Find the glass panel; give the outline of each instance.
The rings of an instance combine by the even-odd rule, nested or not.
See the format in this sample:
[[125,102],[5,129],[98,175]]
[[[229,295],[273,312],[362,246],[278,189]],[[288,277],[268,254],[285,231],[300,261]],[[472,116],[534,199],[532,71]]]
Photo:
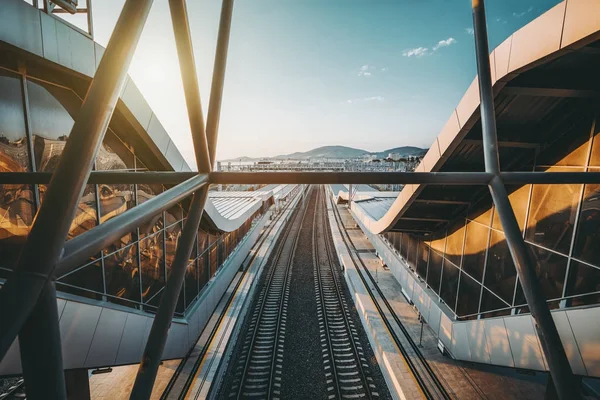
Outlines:
[[[523,231],[525,224],[525,219],[531,185],[526,185],[515,190],[509,194],[509,200],[514,212],[520,229]],[[495,229],[503,230],[497,211],[494,208],[494,214],[493,218],[492,225]],[[515,186],[507,186],[507,190],[509,191]]]
[[492,230],[491,235],[484,281],[484,286],[508,303],[512,304],[514,293],[516,275],[516,271],[503,233],[501,232]]
[[210,278],[209,274],[210,270],[208,264],[208,255],[207,254],[200,256],[198,259],[198,264],[199,286],[200,291],[206,285]]
[[101,300],[104,289],[102,266],[101,261],[97,261],[57,280],[57,289],[61,291],[71,293],[93,299]]
[[[566,296],[571,296],[591,293],[600,292],[600,269],[595,268],[579,262],[572,260],[569,269],[569,284],[566,291]],[[575,306],[600,303],[600,293],[596,293],[596,294],[578,298],[573,300],[572,301],[571,305]]]
[[[575,245],[573,251],[573,256],[596,266],[600,266],[600,185],[585,185],[584,198],[581,206],[581,210],[577,228]],[[593,169],[591,167],[589,171],[600,172],[600,169]]]
[[461,276],[460,281],[458,295],[458,302],[456,311],[458,315],[470,315],[478,312],[480,294],[481,290],[481,285],[467,275],[461,272]]
[[421,278],[425,279],[427,275],[427,266],[429,258],[429,247],[423,242],[419,240],[418,247],[417,263],[416,268],[417,272],[421,277]]
[[404,258],[406,260],[408,255],[410,243],[409,245],[409,234],[405,233],[402,234],[401,243],[401,254]]
[[28,80],[27,85],[30,113],[31,127],[33,135],[36,165],[38,171],[53,171],[56,167],[74,122],[73,117],[78,111],[81,103],[78,97],[72,91],[45,83],[38,83]]
[[564,283],[566,271],[567,258],[552,252],[545,250],[533,245],[529,245],[535,264],[536,272],[543,291],[547,299],[554,299],[562,297]]
[[185,277],[185,307],[187,308],[194,300],[198,294],[199,290],[198,291],[199,276],[197,262],[194,260],[188,264]]
[[[577,206],[581,192],[582,185],[534,185],[530,206],[530,210],[527,227],[526,238],[527,240],[547,248],[552,249],[564,254],[568,254],[570,246]],[[552,170],[563,171],[565,169],[554,168]]]
[[[20,77],[7,71],[0,69],[0,172],[25,172],[30,171],[28,144],[25,128],[22,91]],[[29,185],[14,185],[0,184],[0,267],[12,268],[17,259],[33,221],[33,217],[35,213],[33,188]],[[0,271],[0,277],[5,277],[4,273]]]
[[456,265],[460,265],[464,239],[465,229],[464,221],[461,221],[461,225],[453,230],[449,230],[450,233],[447,238],[445,253],[445,257],[449,260]]
[[140,249],[140,256],[142,272],[142,293],[143,301],[147,302],[160,290],[165,286],[165,271],[163,241],[163,231],[156,234],[143,239],[139,241]]
[[197,238],[198,240],[198,252],[199,256],[201,254],[207,249],[208,245],[208,234],[205,232],[199,229]]
[[170,275],[171,267],[174,260],[177,246],[180,237],[182,232],[182,222],[177,222],[177,223],[166,228],[166,255],[165,257],[166,261],[167,273],[167,277]]
[[455,308],[458,284],[458,280],[460,271],[456,266],[446,260],[444,261],[442,277],[441,290],[440,296],[446,303],[450,309],[454,310]]
[[[163,192],[163,185],[157,185],[137,184],[137,197],[138,205],[142,204],[149,200],[153,198],[157,195]],[[144,237],[148,235],[151,235],[161,230],[164,226],[163,213],[161,212],[145,223],[140,225],[139,229],[140,237]]]
[[[106,288],[107,294],[139,303],[140,299],[139,273],[137,257],[137,245],[133,244],[110,255],[104,257]],[[134,307],[136,305],[127,301],[120,302],[117,300],[108,298],[111,301],[115,301],[121,304]]]
[[595,130],[593,141],[592,150],[589,166],[600,166],[600,120],[596,119]]
[[504,302],[499,298],[486,289],[484,289],[482,294],[481,305],[481,313],[485,312],[502,309],[510,307],[509,305]]
[[443,259],[441,255],[432,249],[430,252],[430,258],[427,276],[427,283],[435,292],[439,294],[439,286],[441,277],[442,261]]
[[128,148],[128,146],[119,139],[110,128],[109,128],[96,157],[96,170],[133,171],[135,166],[135,159],[133,153]]
[[466,239],[465,246],[462,269],[480,282],[481,282],[483,274],[483,270],[485,259],[485,254],[488,242],[489,228],[476,222],[468,222],[466,230]]

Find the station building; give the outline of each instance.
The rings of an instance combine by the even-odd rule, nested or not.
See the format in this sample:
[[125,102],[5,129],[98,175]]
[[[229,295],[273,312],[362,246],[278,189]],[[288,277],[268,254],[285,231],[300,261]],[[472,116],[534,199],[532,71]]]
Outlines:
[[[52,172],[56,166],[86,92],[104,51],[103,47],[93,41],[91,34],[22,0],[5,0],[0,13],[0,172]],[[167,279],[189,206],[191,196],[112,244],[67,275],[56,277],[65,364],[67,369],[138,363]],[[296,187],[292,185],[269,185],[250,192],[210,191],[194,250],[191,255],[164,358],[180,358],[189,350],[257,237],[275,202],[283,202]],[[98,171],[191,171],[172,140],[133,82],[128,78],[93,167]],[[0,286],[9,275],[32,224],[37,209],[44,200],[46,184],[20,185],[0,184]],[[87,186],[68,234],[71,239],[152,198],[167,189],[164,185],[141,184],[99,184]],[[0,364],[0,376],[21,373],[17,341]]]
[[[540,370],[547,368],[499,219],[494,209],[487,186],[406,185],[398,194],[365,190],[354,193],[351,209],[358,223],[374,244],[384,263],[392,269],[405,295],[417,308],[439,337],[441,346],[455,358],[484,363]],[[600,19],[600,3],[593,1],[564,1],[514,33],[490,54],[497,123],[501,171],[600,171]],[[576,184],[514,184],[507,187],[511,204],[535,265],[536,273],[558,328],[574,372],[584,376],[600,377],[600,185]],[[418,167],[416,172],[484,171],[478,83],[475,79]],[[332,186],[333,193],[340,202],[348,200],[347,191]]]

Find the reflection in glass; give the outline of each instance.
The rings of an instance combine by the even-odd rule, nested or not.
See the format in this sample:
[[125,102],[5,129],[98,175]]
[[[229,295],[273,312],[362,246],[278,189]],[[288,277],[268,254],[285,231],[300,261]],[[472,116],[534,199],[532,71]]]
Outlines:
[[401,246],[400,251],[405,260],[407,259],[410,245],[409,240],[409,234],[407,233],[403,233],[401,239]]
[[460,222],[460,226],[448,231],[453,233],[450,233],[447,238],[446,245],[445,253],[445,257],[453,263],[460,266],[465,230],[464,220]]
[[[600,185],[586,185],[577,228],[575,245],[573,251],[573,257],[580,259],[596,266],[600,266]],[[590,169],[590,171],[598,172],[600,169]]]
[[30,113],[31,128],[33,135],[36,165],[38,171],[51,171],[55,170],[75,120],[71,117],[79,110],[80,101],[73,91],[45,83],[39,83],[28,80],[27,85]]
[[560,298],[562,295],[566,270],[567,258],[552,252],[542,249],[540,247],[529,244],[535,265],[536,274],[547,300]]
[[[139,303],[140,299],[139,271],[137,259],[137,245],[133,244],[114,253],[104,257],[104,262],[106,286],[106,290],[107,294],[119,298],[130,300]],[[129,306],[136,306],[132,303],[125,301],[118,303]],[[111,302],[117,300],[108,298]]]
[[165,268],[164,259],[163,236],[163,231],[140,240],[140,255],[142,274],[142,296],[144,303],[149,301],[165,286]]
[[428,285],[437,293],[439,294],[440,290],[439,288],[440,284],[442,266],[442,262],[443,258],[436,250],[431,249],[430,253],[430,257],[428,271],[426,280]]
[[443,266],[442,278],[440,296],[448,306],[450,309],[454,310],[456,301],[458,283],[459,273],[459,269],[449,261],[445,260]]
[[[582,185],[570,184],[572,185],[534,185],[532,195],[526,235],[527,240],[547,248],[552,249],[566,255],[568,254],[574,227],[577,205],[581,191]],[[557,168],[552,168],[549,170],[564,170]]]
[[482,295],[481,304],[481,308],[480,312],[487,312],[497,310],[504,309],[510,306],[504,302],[488,290],[484,288]]
[[485,259],[485,255],[488,244],[488,240],[489,228],[476,222],[468,222],[466,230],[466,237],[462,269],[478,281],[481,282],[482,278]]
[[516,271],[503,233],[492,229],[484,282],[484,286],[508,303],[512,303],[514,293],[516,277]]
[[581,295],[591,293],[595,293],[592,295],[577,297],[571,301],[571,305],[574,306],[593,304],[600,302],[600,269],[572,260],[569,269],[569,276],[568,280],[569,284],[566,290],[566,296],[570,296]]
[[[25,172],[30,171],[28,144],[26,136],[22,94],[20,77],[7,71],[0,69],[0,172]],[[0,267],[12,268],[17,259],[33,221],[33,217],[35,212],[33,188],[29,185],[16,185],[0,184]],[[0,277],[4,276],[4,272],[0,272]]]
[[199,278],[197,262],[196,259],[188,264],[186,271],[185,278],[185,307],[188,307],[194,300],[198,294],[199,290],[198,286],[199,282]]
[[[513,186],[507,186],[507,191],[510,191],[509,200],[514,212],[520,229],[523,231],[525,224],[525,219],[531,185],[527,185],[519,188],[511,192],[514,188]],[[494,208],[494,214],[492,223],[492,227],[499,230],[503,230],[497,211]]]
[[475,314],[478,312],[480,294],[481,290],[481,285],[477,282],[467,275],[461,272],[458,295],[458,300],[456,313],[460,316]]
[[[164,191],[162,185],[137,184],[137,197],[138,205],[142,204],[149,200],[153,198]],[[140,237],[144,237],[147,235],[151,235],[159,231],[163,228],[164,224],[163,217],[163,213],[161,212],[148,221],[141,225],[140,224],[139,231]]]
[[102,265],[101,261],[96,261],[69,274],[59,278],[56,283],[58,290],[71,293],[85,297],[100,300],[102,299],[102,292],[104,294]]
[[174,260],[177,246],[180,237],[182,232],[182,222],[178,222],[168,227],[165,229],[166,237],[166,255],[165,255],[167,271],[167,276],[170,275],[172,264]]
[[427,266],[429,258],[429,247],[423,242],[419,240],[418,245],[417,263],[416,268],[417,273],[424,279],[426,278],[427,274]]

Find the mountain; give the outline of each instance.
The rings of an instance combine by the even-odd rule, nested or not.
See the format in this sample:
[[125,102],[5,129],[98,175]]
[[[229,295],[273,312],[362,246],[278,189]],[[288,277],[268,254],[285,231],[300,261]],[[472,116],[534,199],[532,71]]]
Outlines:
[[379,158],[383,158],[387,157],[389,153],[396,153],[402,156],[417,156],[424,155],[428,149],[424,149],[412,146],[402,146],[378,152],[371,152],[361,149],[344,146],[323,146],[304,152],[297,152],[289,154],[280,155],[273,157],[257,158],[243,157],[226,160],[222,160],[222,162],[247,161],[255,161],[263,159],[280,160],[293,159],[298,160],[328,158],[335,159],[342,159],[359,158],[367,154],[374,154]]

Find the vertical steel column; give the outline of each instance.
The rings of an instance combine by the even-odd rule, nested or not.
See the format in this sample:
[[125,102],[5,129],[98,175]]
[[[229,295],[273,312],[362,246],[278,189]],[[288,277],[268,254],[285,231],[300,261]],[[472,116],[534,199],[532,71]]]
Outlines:
[[536,275],[530,255],[524,241],[513,210],[508,198],[508,194],[499,175],[500,171],[493,92],[492,87],[484,0],[472,0],[472,5],[478,74],[481,103],[481,115],[483,143],[485,166],[486,171],[495,175],[489,183],[489,188],[504,231],[507,243],[513,260],[529,307],[536,324],[536,328],[559,398],[564,399],[580,398],[580,391],[575,379],[555,324],[553,320]]
[[[222,9],[216,55],[217,60],[222,57],[221,61],[214,62],[220,69],[215,69],[211,92],[211,103],[208,117],[212,124],[211,136],[207,139],[202,112],[198,82],[185,0],[170,0],[169,3],[177,47],[190,124],[196,155],[197,168],[201,172],[211,172],[216,146],[217,131],[225,70],[224,72],[229,36],[233,0],[224,0]],[[171,269],[171,276],[167,283],[156,315],[154,320],[130,398],[135,399],[146,399],[150,397],[178,299],[185,276],[192,248],[194,244],[208,194],[208,185],[194,194]],[[212,157],[209,149],[213,149]]]
[[124,6],[106,51],[88,91],[50,184],[45,199],[38,212],[30,233],[12,275],[0,292],[0,359],[4,356],[15,338],[19,334],[24,376],[27,383],[28,396],[32,399],[54,397],[65,398],[65,390],[61,346],[56,299],[52,278],[54,268],[61,256],[64,244],[90,172],[96,154],[112,115],[136,45],[147,17],[152,0],[137,1],[129,0]]

